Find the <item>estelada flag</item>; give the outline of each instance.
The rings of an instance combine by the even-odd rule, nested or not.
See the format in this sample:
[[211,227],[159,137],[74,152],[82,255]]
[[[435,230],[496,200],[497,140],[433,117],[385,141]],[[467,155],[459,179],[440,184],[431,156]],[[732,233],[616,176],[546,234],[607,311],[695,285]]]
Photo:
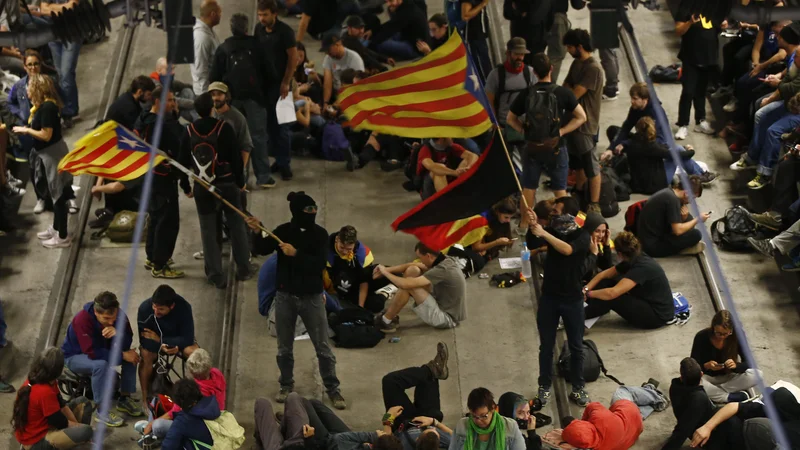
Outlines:
[[338,97],[340,108],[349,121],[349,126],[356,130],[365,129],[402,137],[417,138],[435,138],[442,137],[465,138],[477,136],[488,130],[495,120],[475,67],[458,33],[453,33],[447,42],[422,59],[401,67],[368,77],[342,90]]
[[443,189],[419,204],[395,220],[391,225],[394,230],[414,235],[424,244],[434,250],[441,251],[457,243],[468,245],[478,241],[485,233],[488,222],[481,214],[489,209],[496,203],[518,190],[513,169],[500,139],[495,133],[491,143],[468,172],[455,179]]
[[[109,120],[77,141],[73,150],[63,157],[58,166],[59,171],[67,171],[74,175],[89,174],[112,180],[126,181],[135,179],[145,174],[149,168],[150,146],[142,140],[133,132],[113,121]],[[165,158],[157,154],[153,166],[160,164]]]

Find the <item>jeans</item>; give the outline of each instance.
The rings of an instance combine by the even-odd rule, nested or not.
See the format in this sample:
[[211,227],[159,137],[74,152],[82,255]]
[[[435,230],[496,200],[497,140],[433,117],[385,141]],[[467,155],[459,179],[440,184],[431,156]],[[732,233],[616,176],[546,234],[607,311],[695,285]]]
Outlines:
[[678,127],[689,126],[690,113],[693,105],[695,110],[695,122],[698,124],[706,118],[706,91],[714,66],[706,67],[701,67],[690,64],[684,64],[682,68],[682,74],[681,79],[682,89],[679,101],[679,108]]
[[[782,144],[781,135],[795,129],[800,123],[800,114],[788,114],[783,102],[773,102],[759,110],[756,114],[753,139],[746,155],[747,160],[751,162],[758,162],[757,172],[766,176],[771,176],[774,168],[777,164]],[[764,109],[768,110],[759,115]],[[771,106],[777,103],[777,106]]]
[[272,155],[275,159],[276,164],[280,167],[289,167],[291,162],[291,124],[278,124],[277,117],[274,106],[272,106],[268,112],[267,127],[268,140]]
[[[662,327],[666,324],[665,320],[658,317],[649,301],[632,295],[628,292],[612,300],[587,299],[587,305],[585,309],[585,314],[586,320],[604,315],[611,311],[614,311],[629,323],[635,327],[643,329],[654,329]],[[603,289],[613,287],[617,283],[612,280],[602,280],[594,289]]]
[[618,56],[616,50],[612,48],[606,49],[599,49],[599,55],[605,76],[605,88],[609,90],[616,90],[618,86],[619,66]]
[[567,187],[569,164],[569,158],[566,146],[562,145],[557,154],[545,161],[541,157],[529,155],[527,151],[523,151],[522,158],[522,187],[526,189],[538,189],[542,171],[547,170],[550,176],[551,183],[550,188],[553,190],[563,190]]
[[376,45],[375,48],[378,53],[394,58],[394,59],[402,61],[414,59],[420,56],[420,54],[414,45],[397,37],[393,37]]
[[304,440],[303,433],[303,426],[309,424],[309,418],[303,405],[303,398],[296,393],[291,393],[286,399],[283,418],[281,424],[276,423],[272,405],[269,400],[262,398],[256,399],[254,410],[256,447],[260,450],[278,450],[303,445]]
[[770,209],[780,214],[784,220],[794,217],[791,213],[791,207],[798,199],[798,194],[796,178],[800,168],[800,158],[793,156],[789,157],[779,162],[775,169],[773,180],[773,201]]
[[537,316],[537,324],[540,336],[539,359],[539,372],[538,385],[549,388],[552,384],[552,377],[554,350],[559,319],[563,319],[564,327],[567,335],[568,345],[571,353],[570,366],[570,378],[574,392],[584,388],[585,382],[583,376],[584,354],[583,350],[584,324],[585,320],[583,302],[579,299],[566,299],[543,293],[540,298]]
[[78,89],[76,81],[76,71],[80,50],[82,43],[80,40],[68,43],[64,43],[59,40],[48,43],[52,54],[55,66],[59,76],[59,84],[64,94],[64,106],[61,112],[62,116],[66,118],[70,118],[79,114],[79,104]]
[[[73,372],[80,375],[90,375],[94,402],[98,405],[102,405],[103,395],[102,389],[104,385],[106,376],[109,370],[114,370],[109,364],[109,362],[104,360],[91,360],[88,355],[80,354],[67,358],[65,362],[66,366]],[[121,363],[121,377],[120,390],[122,393],[131,394],[136,392],[136,380],[137,374],[136,365],[123,360]]]
[[[787,255],[800,244],[800,219],[792,224],[789,228],[771,239],[771,244],[784,255]],[[2,321],[2,311],[0,308],[0,340],[3,336],[4,324]]]
[[489,74],[493,69],[489,55],[488,39],[486,38],[481,39],[469,40],[468,45],[471,56],[477,72],[481,80],[484,85]]
[[[384,405],[387,410],[393,406],[401,406],[403,410],[402,414],[394,421],[399,424],[418,416],[432,417],[440,421],[444,419],[441,411],[439,383],[427,366],[413,367],[391,372],[382,378],[382,389]],[[414,387],[414,399],[412,403],[405,391]]]
[[161,270],[172,257],[175,247],[180,227],[179,204],[177,186],[173,186],[170,192],[157,192],[151,199],[149,207],[149,214],[150,222],[148,227],[145,247],[147,259],[152,262],[156,271]]
[[[692,159],[685,159],[681,161],[682,163],[682,167],[688,175],[700,175],[705,171]],[[667,185],[671,184],[677,170],[674,160],[671,157],[664,159],[664,166],[666,177]]]
[[669,400],[650,385],[646,385],[642,387],[634,386],[621,386],[613,393],[611,401],[612,406],[617,400],[629,400],[638,406],[643,420],[647,418],[653,411],[665,411],[669,406]]
[[241,100],[235,99],[232,103],[236,108],[240,110],[246,119],[253,144],[253,148],[249,155],[252,162],[257,184],[265,184],[271,178],[269,157],[267,143],[267,110],[255,101],[250,99]]
[[173,422],[172,420],[166,419],[157,418],[153,421],[152,428],[152,434],[161,439],[163,439],[167,434]]
[[309,295],[297,296],[281,291],[277,291],[275,299],[275,307],[276,327],[278,346],[277,362],[280,372],[279,382],[282,388],[294,389],[293,370],[294,365],[293,348],[295,333],[295,327],[298,316],[302,319],[316,352],[319,364],[320,374],[328,394],[338,393],[340,384],[335,371],[336,359],[328,342],[328,323],[322,293]]

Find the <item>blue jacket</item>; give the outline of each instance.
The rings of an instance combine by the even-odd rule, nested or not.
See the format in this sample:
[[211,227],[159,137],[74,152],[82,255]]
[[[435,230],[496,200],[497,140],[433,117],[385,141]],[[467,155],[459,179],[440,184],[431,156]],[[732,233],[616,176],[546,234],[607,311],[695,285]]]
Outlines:
[[204,443],[213,446],[213,438],[203,420],[216,420],[221,414],[218,403],[214,395],[208,397],[204,397],[193,407],[189,410],[184,410],[176,413],[172,424],[162,444],[162,450],[195,450],[191,440],[196,440]]
[[[109,360],[111,351],[112,339],[107,339],[102,336],[102,327],[94,312],[93,301],[85,304],[82,310],[70,322],[62,348],[65,358],[85,353],[91,360]],[[127,317],[120,310],[117,320],[125,320],[125,331],[122,342],[121,350],[125,351],[131,348],[132,342],[132,330]],[[122,361],[120,354],[120,362]]]
[[183,349],[194,344],[195,340],[194,324],[191,305],[182,297],[177,296],[173,309],[165,316],[157,319],[154,314],[152,299],[145,300],[139,307],[137,318],[139,335],[146,328],[152,330],[161,337],[161,342],[171,347],[177,347]]
[[[23,124],[27,124],[30,115],[31,105],[30,101],[27,95],[28,76],[26,75],[13,85],[8,95],[7,106],[9,110],[21,120]],[[65,96],[63,91],[58,83],[54,83],[58,94],[62,100]]]

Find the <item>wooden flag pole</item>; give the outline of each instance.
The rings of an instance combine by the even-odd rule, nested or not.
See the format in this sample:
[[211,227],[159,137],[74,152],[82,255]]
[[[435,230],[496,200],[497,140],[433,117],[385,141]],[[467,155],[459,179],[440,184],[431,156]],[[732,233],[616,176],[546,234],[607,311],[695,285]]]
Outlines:
[[508,161],[511,167],[513,175],[522,199],[523,204],[527,210],[531,208],[524,195],[522,186],[516,173],[512,158],[511,157],[504,139],[502,130],[500,129],[499,124],[495,130],[495,134],[499,136],[505,153]]

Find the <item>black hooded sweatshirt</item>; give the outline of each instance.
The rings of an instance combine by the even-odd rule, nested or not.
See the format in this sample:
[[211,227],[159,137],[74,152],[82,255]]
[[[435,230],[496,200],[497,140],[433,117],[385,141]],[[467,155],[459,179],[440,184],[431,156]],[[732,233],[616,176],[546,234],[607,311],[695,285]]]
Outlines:
[[[670,399],[677,423],[669,439],[661,450],[676,450],[681,448],[687,439],[691,439],[695,430],[705,424],[716,412],[716,408],[706,394],[701,384],[691,386],[685,385],[679,377],[672,380],[669,392]],[[722,424],[713,431],[709,440],[703,449],[720,450],[738,449],[741,442],[741,420],[733,419]]]
[[[174,194],[176,181],[180,180],[181,187],[186,192],[190,192],[188,176],[165,161],[154,168],[153,192],[157,194]],[[160,141],[158,148],[174,159],[178,159],[182,143],[182,137],[185,129],[173,114],[166,114]],[[134,129],[145,142],[152,144],[156,123],[158,119],[158,115],[146,109],[139,117],[134,125]]]

